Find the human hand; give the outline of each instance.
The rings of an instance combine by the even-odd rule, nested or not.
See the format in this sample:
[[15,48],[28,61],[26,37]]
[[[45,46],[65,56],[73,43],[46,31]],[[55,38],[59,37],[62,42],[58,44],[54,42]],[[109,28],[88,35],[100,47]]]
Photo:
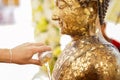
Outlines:
[[25,43],[23,44],[22,44],[11,49],[12,53],[12,63],[21,64],[32,64],[41,65],[40,61],[37,59],[32,59],[33,55],[37,53],[42,54],[42,52],[48,51],[52,50],[51,49],[49,46],[45,45],[42,43]]

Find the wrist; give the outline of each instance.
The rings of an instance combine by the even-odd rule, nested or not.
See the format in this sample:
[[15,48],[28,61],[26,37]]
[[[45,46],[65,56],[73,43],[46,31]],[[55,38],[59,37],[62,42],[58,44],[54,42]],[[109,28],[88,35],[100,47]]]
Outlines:
[[0,62],[10,63],[10,56],[9,49],[0,49]]
[[12,49],[9,49],[9,53],[10,63],[12,63],[12,57],[13,53],[12,55]]

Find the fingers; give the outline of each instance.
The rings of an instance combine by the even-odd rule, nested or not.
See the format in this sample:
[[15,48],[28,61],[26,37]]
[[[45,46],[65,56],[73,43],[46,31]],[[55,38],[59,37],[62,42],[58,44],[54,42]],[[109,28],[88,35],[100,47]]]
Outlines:
[[35,59],[32,59],[28,62],[31,64],[33,64],[41,66],[42,65],[40,61]]
[[29,46],[41,46],[45,44],[41,42],[36,43],[32,43],[29,42],[25,43],[24,44],[24,45]]
[[26,47],[29,47],[30,51],[32,51],[33,54],[38,53],[39,51],[39,53],[47,51],[50,51],[51,49],[51,48],[43,43],[39,42],[40,43],[25,43]]
[[34,49],[31,50],[35,50],[32,52],[39,52],[50,51],[51,49],[51,48],[43,43],[39,42],[41,43],[28,43],[28,46]]
[[47,51],[51,51],[51,47],[44,45],[42,46],[32,47],[34,55],[36,53],[41,53]]
[[40,42],[38,43],[30,43],[34,46],[41,46],[46,44]]

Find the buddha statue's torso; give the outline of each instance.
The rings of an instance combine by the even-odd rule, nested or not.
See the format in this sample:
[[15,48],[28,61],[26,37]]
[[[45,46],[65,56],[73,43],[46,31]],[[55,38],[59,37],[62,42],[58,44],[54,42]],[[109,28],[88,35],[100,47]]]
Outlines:
[[63,51],[63,52],[57,61],[54,69],[53,76],[54,77],[53,80],[120,80],[120,74],[119,69],[120,71],[119,61],[120,61],[117,55],[119,55],[120,56],[118,52],[115,53],[112,47],[112,45],[106,44],[102,44],[99,40],[94,37],[84,37],[74,41],[73,41],[69,44],[67,46]]
[[109,0],[56,0],[58,12],[58,14],[54,15],[53,19],[55,20],[59,20],[60,25],[61,29],[61,33],[69,35],[72,37],[73,41],[71,41],[70,45],[69,43],[66,47],[62,52],[55,65],[52,75],[52,80],[120,80],[120,54],[112,45],[107,43],[103,41],[101,41],[103,37],[102,36],[100,30],[100,28],[104,21],[105,14]]

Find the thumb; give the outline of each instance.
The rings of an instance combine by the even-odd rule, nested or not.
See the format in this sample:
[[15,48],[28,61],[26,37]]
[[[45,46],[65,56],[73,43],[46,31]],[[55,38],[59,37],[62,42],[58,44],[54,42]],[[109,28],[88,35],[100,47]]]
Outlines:
[[32,64],[33,64],[41,66],[42,65],[40,61],[36,59],[32,59],[29,61],[31,65]]

